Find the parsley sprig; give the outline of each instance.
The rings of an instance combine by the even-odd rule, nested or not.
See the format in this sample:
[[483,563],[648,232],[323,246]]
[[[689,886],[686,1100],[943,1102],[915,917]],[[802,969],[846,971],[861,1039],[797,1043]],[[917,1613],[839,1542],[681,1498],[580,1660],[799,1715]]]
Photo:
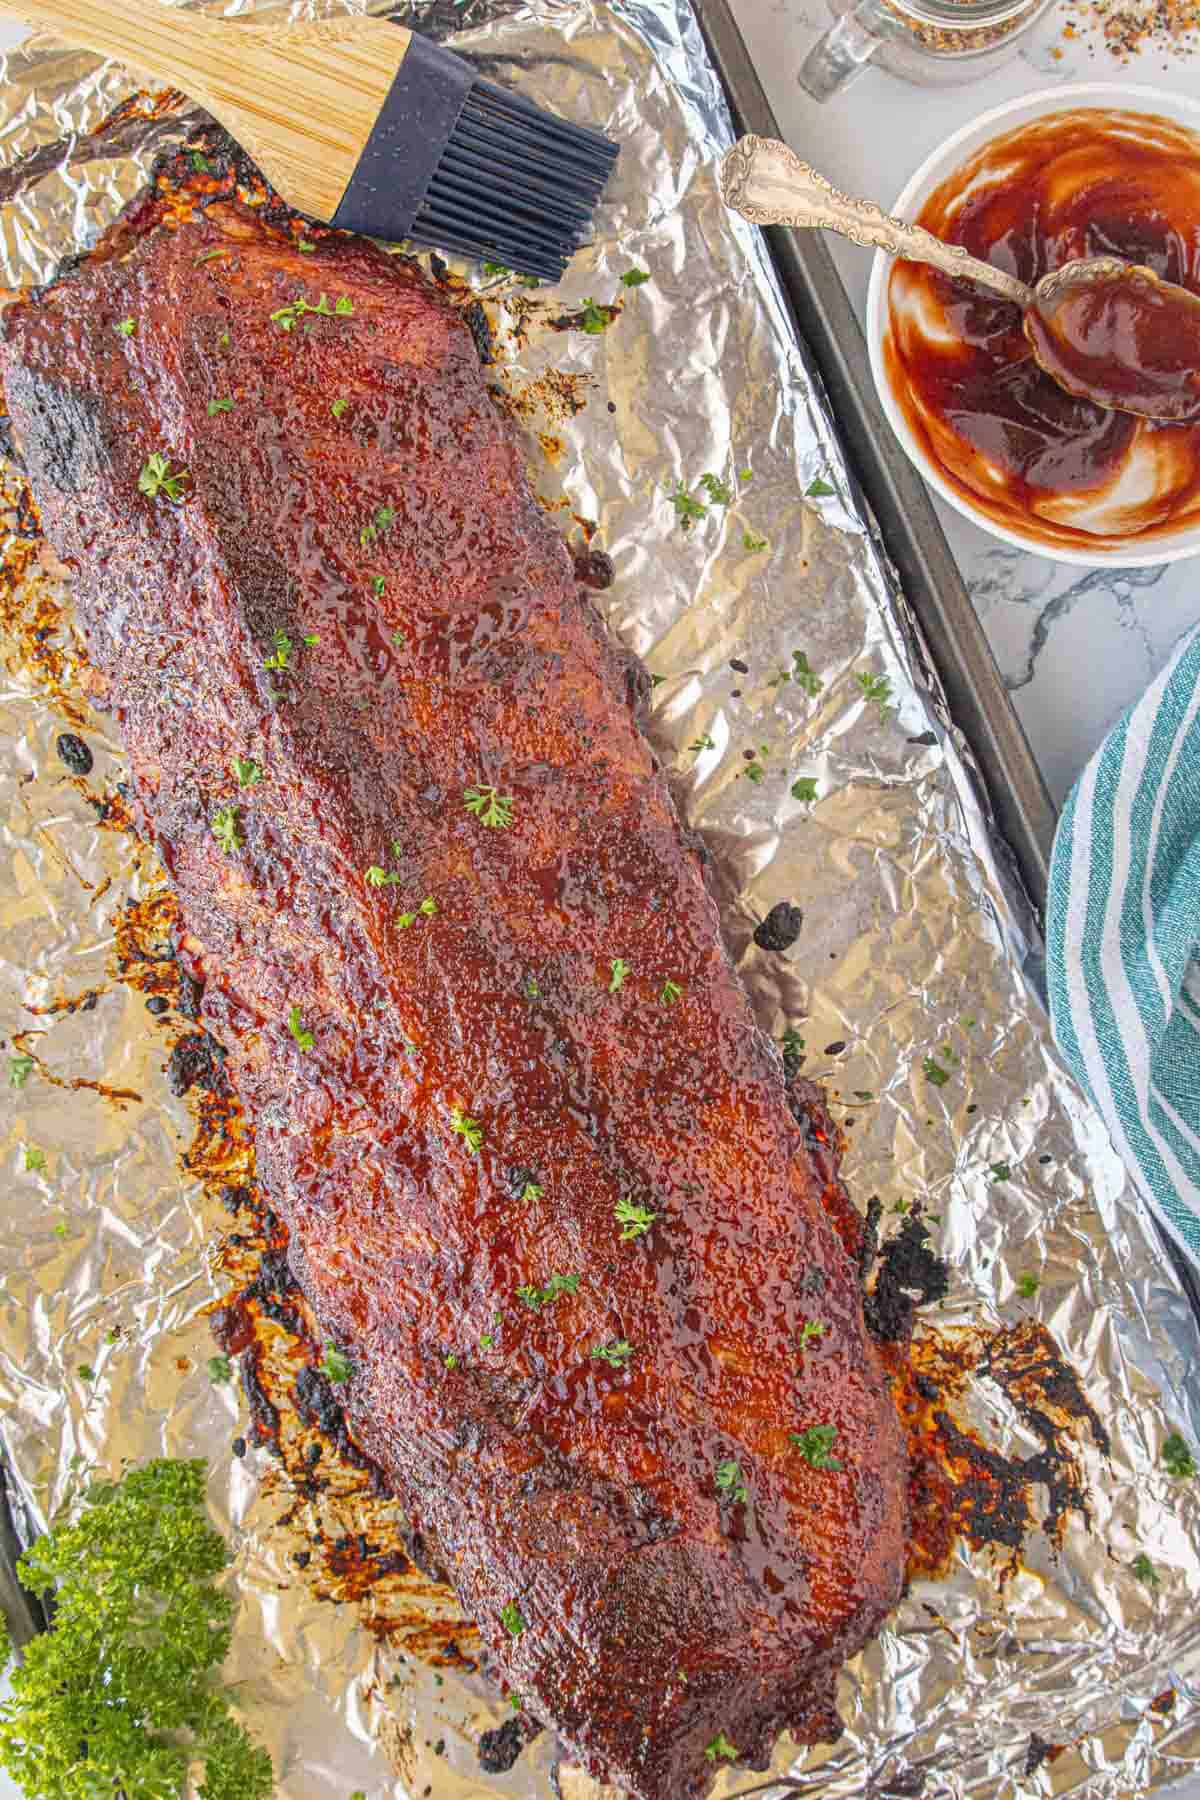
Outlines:
[[343,317],[352,315],[354,311],[353,302],[346,296],[340,296],[332,307],[326,294],[322,292],[317,303],[312,304],[302,296],[298,296],[291,302],[270,314],[271,321],[278,324],[284,332],[291,332],[299,320],[307,314],[319,315],[325,317]]
[[624,1367],[635,1352],[627,1340],[621,1339],[593,1348],[589,1355],[592,1360],[601,1360],[616,1368]]
[[312,1031],[303,1026],[301,1010],[299,1005],[292,1005],[288,1015],[288,1028],[299,1049],[303,1052],[309,1052],[314,1046],[315,1039]]
[[788,1433],[789,1441],[796,1446],[802,1456],[815,1470],[840,1470],[843,1466],[840,1460],[831,1454],[838,1428],[831,1424],[821,1424],[809,1427],[803,1433]]
[[738,1755],[738,1750],[721,1730],[705,1748],[705,1757],[713,1763],[719,1759],[734,1760]]
[[512,823],[513,796],[500,794],[494,785],[482,786],[472,785],[463,790],[463,804],[467,811],[478,817],[486,827],[494,829],[508,828]]
[[240,830],[239,808],[227,805],[218,809],[213,815],[211,821],[211,828],[219,846],[228,856],[242,849],[245,841]]
[[457,1105],[452,1108],[450,1122],[452,1132],[462,1137],[469,1154],[478,1154],[484,1139],[484,1131],[482,1125],[475,1119],[464,1113]]
[[193,1764],[204,1764],[203,1790],[213,1800],[268,1800],[274,1789],[271,1763],[236,1720],[216,1673],[229,1651],[234,1600],[214,1584],[228,1560],[225,1544],[204,1515],[205,1463],[161,1459],[128,1472],[119,1482],[99,1481],[89,1488],[73,1521],[54,1528],[22,1555],[17,1569],[24,1587],[54,1602],[53,1625],[26,1646],[0,1721],[0,1764],[27,1794],[183,1794]]
[[35,1059],[30,1055],[22,1053],[9,1055],[9,1085],[14,1088],[22,1088],[35,1066]]
[[139,475],[138,490],[153,500],[163,493],[171,501],[178,504],[183,500],[182,483],[189,479],[189,471],[181,469],[172,473],[169,460],[163,452],[154,452],[148,458]]
[[535,1312],[550,1304],[562,1294],[575,1295],[582,1277],[578,1274],[565,1275],[553,1272],[544,1287],[531,1284],[521,1285],[516,1291],[523,1304]]
[[714,1480],[719,1495],[735,1504],[745,1504],[748,1500],[748,1493],[739,1463],[731,1459],[717,1463]]
[[1176,1479],[1191,1479],[1197,1475],[1197,1462],[1183,1435],[1176,1431],[1168,1435],[1162,1446],[1162,1462],[1168,1473]]
[[620,1241],[632,1241],[647,1232],[658,1217],[657,1213],[637,1202],[630,1196],[621,1196],[614,1205],[614,1217],[622,1226]]

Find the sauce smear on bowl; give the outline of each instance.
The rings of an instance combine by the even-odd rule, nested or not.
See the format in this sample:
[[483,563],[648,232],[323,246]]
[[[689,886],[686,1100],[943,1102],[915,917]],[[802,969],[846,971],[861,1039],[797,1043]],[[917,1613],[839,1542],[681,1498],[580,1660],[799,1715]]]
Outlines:
[[[1019,309],[923,265],[898,261],[889,279],[889,321],[884,351],[891,386],[913,432],[946,482],[978,510],[1048,547],[1112,549],[1200,525],[1200,418],[1168,424],[1107,408],[1067,392],[1035,362]],[[1115,255],[1200,295],[1200,136],[1162,117],[1116,110],[1080,108],[1042,117],[988,143],[932,193],[917,222],[1030,284],[1072,259]],[[1084,358],[1120,405],[1117,387],[1137,367],[1141,387],[1173,388],[1186,407],[1191,355],[1142,290],[1132,294],[1118,283],[1107,304],[1086,312],[1076,300],[1055,335],[1062,356]],[[1107,351],[1124,348],[1127,373],[1103,364]]]

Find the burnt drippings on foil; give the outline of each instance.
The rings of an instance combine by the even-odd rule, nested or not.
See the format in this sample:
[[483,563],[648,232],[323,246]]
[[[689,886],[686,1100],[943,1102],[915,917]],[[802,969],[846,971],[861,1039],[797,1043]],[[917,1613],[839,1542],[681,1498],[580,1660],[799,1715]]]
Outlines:
[[[1058,1548],[1071,1512],[1092,1524],[1082,1453],[1087,1440],[1104,1455],[1109,1451],[1108,1434],[1044,1325],[1031,1320],[997,1328],[944,1326],[917,1330],[908,1342],[881,1346],[909,1443],[911,1531],[908,1564],[909,1579],[944,1574],[956,1543],[991,1552],[1002,1584],[1017,1572],[1024,1543],[1038,1530]],[[994,1411],[1014,1413],[1038,1445],[1025,1454],[988,1444],[980,1426],[963,1422],[990,1403]]]

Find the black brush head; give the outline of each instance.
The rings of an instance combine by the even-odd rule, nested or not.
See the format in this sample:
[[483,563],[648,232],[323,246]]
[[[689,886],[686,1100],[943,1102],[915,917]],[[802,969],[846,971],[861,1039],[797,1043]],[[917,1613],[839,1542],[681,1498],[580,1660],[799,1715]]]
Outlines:
[[394,241],[406,237],[436,248],[498,263],[519,273],[557,282],[586,233],[596,204],[617,157],[617,146],[600,133],[558,118],[512,92],[479,78],[465,60],[424,39],[414,37],[333,221],[337,225]]

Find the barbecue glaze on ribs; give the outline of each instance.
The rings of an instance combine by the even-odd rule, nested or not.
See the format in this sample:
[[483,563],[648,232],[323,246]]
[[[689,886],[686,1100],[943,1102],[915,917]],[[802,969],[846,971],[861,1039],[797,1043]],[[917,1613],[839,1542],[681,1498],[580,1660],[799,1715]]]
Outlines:
[[[152,834],[178,894],[209,1027],[256,1128],[259,1178],[290,1232],[292,1266],[324,1329],[354,1366],[344,1395],[354,1431],[441,1560],[511,1687],[601,1776],[648,1800],[703,1794],[729,1746],[761,1768],[778,1731],[835,1736],[834,1678],[898,1599],[905,1520],[903,1448],[884,1374],[864,1327],[855,1272],[822,1207],[820,1178],[787,1105],[782,1072],[724,952],[699,860],[636,719],[643,677],[597,621],[557,535],[529,495],[516,436],[491,405],[467,328],[418,270],[354,238],[328,238],[310,255],[249,211],[226,202],[183,224],[148,206],[122,248],[6,311],[2,352],[9,407],[51,545],[74,571],[76,606],[130,754],[141,825]],[[152,454],[182,476],[179,501],[138,491]],[[792,1440],[816,1425],[836,1429],[816,1463]],[[239,786],[233,759],[254,760],[262,778]]]

